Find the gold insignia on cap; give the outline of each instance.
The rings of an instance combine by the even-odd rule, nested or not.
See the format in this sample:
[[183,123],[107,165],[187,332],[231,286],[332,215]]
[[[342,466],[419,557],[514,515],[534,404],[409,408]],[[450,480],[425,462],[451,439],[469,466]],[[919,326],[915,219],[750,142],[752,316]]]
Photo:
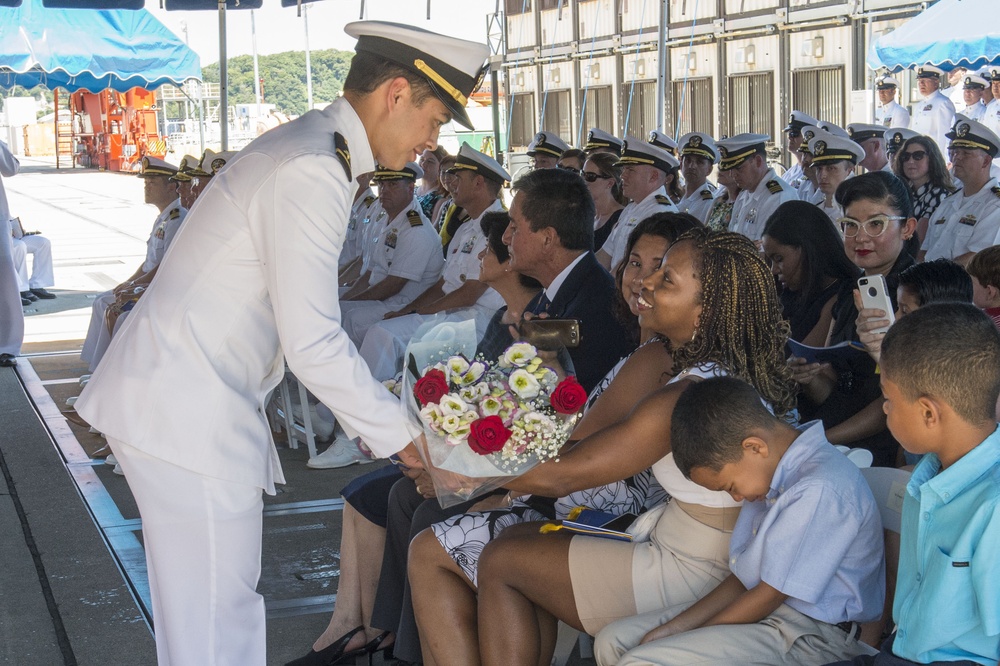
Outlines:
[[689,144],[692,148],[696,148],[700,146],[702,142],[701,136],[693,135],[689,140]]
[[967,136],[970,130],[970,124],[962,122],[958,125],[956,129],[956,133],[958,137],[963,137]]
[[815,132],[812,130],[805,130],[803,134],[804,138],[808,141],[815,137]]
[[648,135],[648,142],[652,142],[656,140],[656,131],[650,131]]
[[791,113],[789,117],[789,123],[794,123],[796,119],[794,113]]
[[827,145],[824,141],[817,141],[813,147],[813,151],[816,156],[822,156],[825,152]]
[[418,70],[444,90],[447,94],[464,107],[467,103],[467,97],[463,94],[423,60],[418,58],[414,60],[414,65]]
[[728,149],[724,147],[720,146],[718,148],[721,157],[723,158],[727,158],[728,156]]
[[588,133],[588,137],[587,138],[588,142],[593,140],[594,136],[592,135],[594,135],[593,131],[589,131]]
[[537,143],[541,143],[545,141],[546,139],[545,134],[540,132],[535,135],[535,139],[534,139]]
[[211,162],[211,166],[213,173],[218,173],[221,168],[225,166],[226,160],[222,158],[217,158]]
[[892,140],[894,144],[899,145],[903,142],[903,138],[902,134],[897,132],[893,136],[893,140]]
[[966,77],[964,81],[965,86],[966,85],[970,85],[973,83],[971,77]]

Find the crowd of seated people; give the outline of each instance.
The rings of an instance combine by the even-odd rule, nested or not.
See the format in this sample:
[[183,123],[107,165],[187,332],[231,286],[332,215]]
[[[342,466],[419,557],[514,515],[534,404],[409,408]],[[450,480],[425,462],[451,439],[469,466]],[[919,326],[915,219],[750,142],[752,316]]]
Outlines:
[[[559,458],[505,483],[498,491],[443,510],[427,472],[390,465],[355,479],[347,488],[340,601],[327,628],[298,664],[319,664],[382,650],[405,662],[432,664],[546,664],[553,655],[557,620],[595,636],[598,664],[779,663],[998,663],[1000,642],[988,604],[996,605],[996,593],[976,586],[997,572],[997,484],[978,483],[986,513],[935,506],[955,522],[948,534],[971,522],[973,543],[941,542],[941,553],[962,546],[946,564],[930,555],[917,519],[939,479],[972,475],[972,461],[996,475],[1000,334],[989,318],[1000,319],[1000,188],[986,176],[1000,137],[974,121],[957,118],[949,153],[958,183],[953,185],[935,141],[869,124],[842,129],[796,112],[786,132],[797,134],[797,177],[789,184],[770,171],[763,148],[770,137],[749,134],[718,142],[705,134],[620,140],[595,128],[580,152],[546,131],[532,141],[533,170],[513,184],[508,216],[495,179],[507,176],[497,164],[471,150],[437,180],[448,193],[434,222],[448,261],[473,252],[479,266],[463,265],[464,277],[483,290],[494,292],[480,349],[494,355],[510,342],[525,314],[577,318],[592,348],[576,350],[575,367],[591,393],[584,416]],[[915,469],[905,497],[899,580],[891,623],[881,626],[886,596],[882,533],[876,503],[856,466],[830,444],[871,450],[874,465]],[[543,521],[560,520],[578,507],[647,515],[645,540],[631,543],[539,531]],[[373,370],[387,378],[400,368],[408,333],[400,331],[391,344],[368,345]],[[886,312],[862,306],[857,281],[884,278],[896,321],[890,327]],[[921,597],[955,605],[964,622],[933,626],[910,609]],[[788,338],[817,349],[853,341],[866,348],[813,364],[790,353]],[[387,320],[457,310],[425,298],[387,315]],[[977,366],[968,382],[959,354],[934,354],[951,340]],[[940,601],[958,568],[959,600]],[[359,188],[362,219],[373,194]],[[465,254],[469,227],[482,234]]]

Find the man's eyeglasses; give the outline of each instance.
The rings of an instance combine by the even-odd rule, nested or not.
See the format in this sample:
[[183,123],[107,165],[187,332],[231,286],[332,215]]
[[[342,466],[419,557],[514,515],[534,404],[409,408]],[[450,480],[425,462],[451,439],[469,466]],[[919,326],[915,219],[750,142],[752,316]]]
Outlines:
[[926,151],[919,150],[921,151],[904,152],[900,154],[900,161],[904,163],[908,162],[911,159],[918,162],[923,160],[927,155]]
[[870,217],[866,222],[861,222],[855,219],[848,217],[842,217],[838,221],[845,237],[853,238],[857,236],[862,229],[868,237],[873,238],[881,236],[885,231],[888,226],[890,221],[900,221],[908,219],[904,216],[892,216],[881,214]]
[[585,181],[592,183],[595,182],[599,179],[609,179],[613,178],[613,176],[590,172],[583,171],[581,174]]
[[556,166],[560,169],[568,171],[575,173],[581,173],[581,170],[571,166],[561,164]]

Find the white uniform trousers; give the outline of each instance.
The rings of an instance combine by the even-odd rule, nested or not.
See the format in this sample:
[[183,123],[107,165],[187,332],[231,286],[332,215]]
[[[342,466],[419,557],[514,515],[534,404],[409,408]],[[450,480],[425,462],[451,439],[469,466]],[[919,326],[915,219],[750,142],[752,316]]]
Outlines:
[[263,499],[261,488],[211,478],[161,460],[110,437],[109,444],[124,472],[141,515],[159,666],[264,666],[266,657],[265,603],[256,590],[260,574]]
[[20,354],[24,333],[24,317],[19,292],[17,273],[12,250],[11,236],[8,230],[4,234],[5,226],[0,224],[0,245],[0,353],[16,355]]
[[106,309],[116,301],[112,290],[100,294],[96,297],[92,306],[92,312],[87,334],[81,352],[81,359],[89,364],[89,369],[91,373],[96,369],[108,347],[112,337],[106,326],[105,317]]
[[611,623],[598,633],[595,643],[595,658],[600,666],[729,666],[735,664],[742,666],[762,666],[823,664],[852,659],[861,654],[873,654],[877,651],[836,626],[813,619],[784,604],[763,620],[753,624],[719,625],[697,629],[642,645],[638,645],[645,634],[673,618],[677,614],[668,610],[655,611]]
[[[14,245],[15,257],[18,261],[19,282],[24,285],[21,290],[26,290],[50,287],[55,285],[51,245],[51,241],[40,235],[27,235],[19,239],[14,239]],[[27,254],[32,255],[32,264],[30,277],[27,270]]]
[[341,303],[342,326],[356,346],[360,348],[369,329],[374,325],[383,321],[384,314],[402,307],[405,303],[394,306],[382,301],[346,301]]

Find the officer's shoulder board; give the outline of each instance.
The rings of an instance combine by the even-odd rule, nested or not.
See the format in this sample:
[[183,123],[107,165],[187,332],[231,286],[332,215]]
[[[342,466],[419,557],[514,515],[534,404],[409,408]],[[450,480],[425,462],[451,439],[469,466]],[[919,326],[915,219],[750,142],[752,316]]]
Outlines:
[[766,187],[771,194],[777,194],[782,192],[783,188],[780,182],[776,179],[772,179],[766,183]]
[[348,181],[353,181],[351,166],[351,161],[347,141],[340,133],[334,133],[334,144],[336,156],[341,163],[346,173]]
[[376,201],[376,197],[372,195],[369,195],[364,198],[363,203],[364,207],[369,207]]
[[422,220],[418,211],[412,209],[407,212],[408,221],[411,227],[418,227],[422,225]]
[[[179,218],[181,214],[180,210],[179,208],[175,208],[170,212],[169,217],[170,220],[175,220]],[[993,189],[997,189],[999,188],[995,188]]]
[[991,192],[998,198],[1000,198],[1000,186],[995,186],[991,188]]
[[658,204],[666,206],[668,205],[672,205],[673,202],[667,196],[658,194],[659,195],[655,195],[655,199]]
[[701,190],[700,197],[703,200],[710,200],[714,198],[713,194],[710,190],[706,188]]

